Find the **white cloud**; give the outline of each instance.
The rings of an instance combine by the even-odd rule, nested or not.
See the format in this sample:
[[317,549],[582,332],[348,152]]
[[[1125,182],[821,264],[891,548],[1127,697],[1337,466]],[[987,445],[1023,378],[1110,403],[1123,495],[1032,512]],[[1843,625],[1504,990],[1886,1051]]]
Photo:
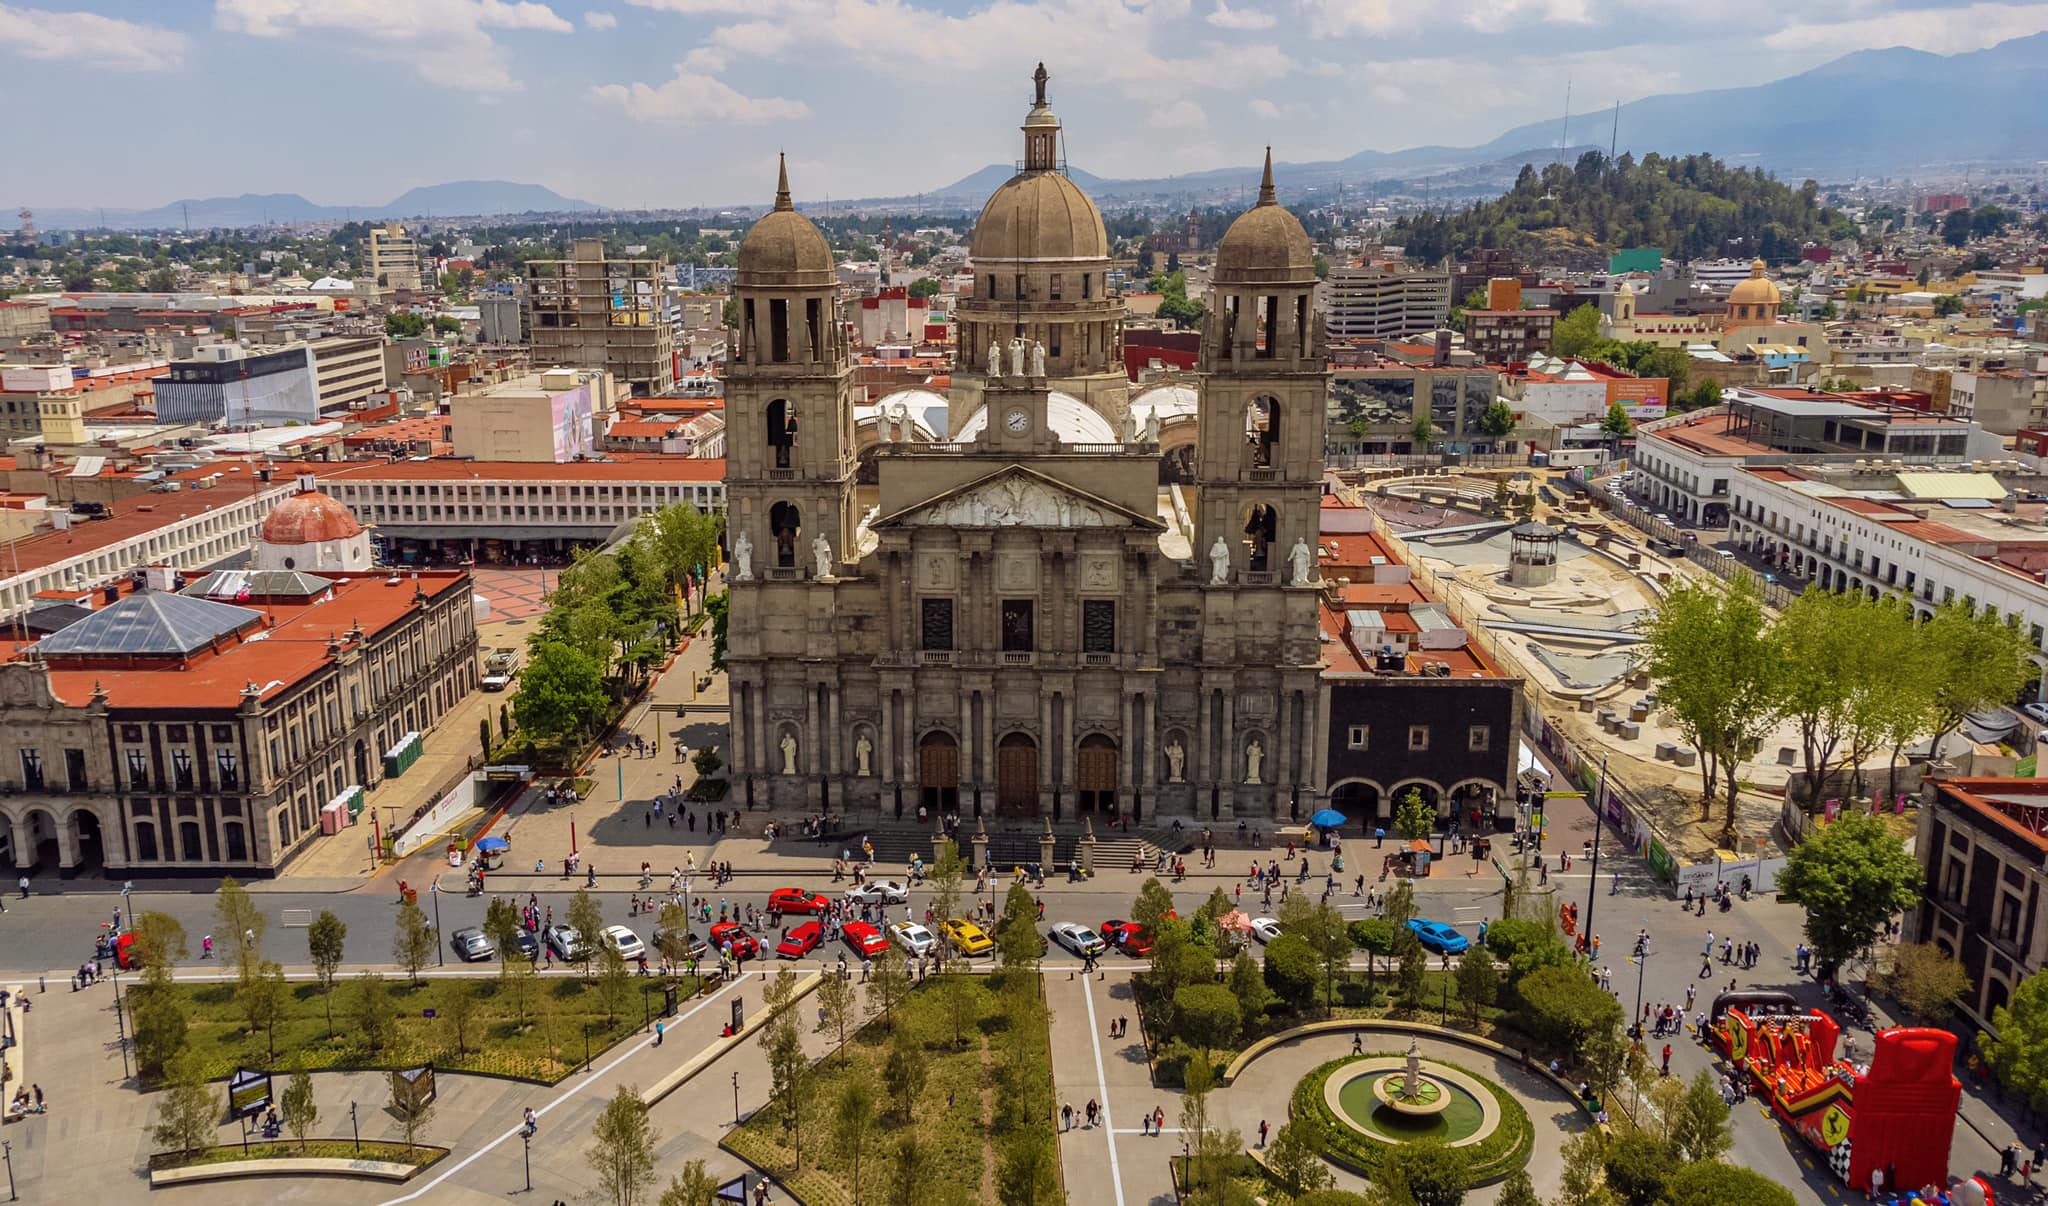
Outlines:
[[1182,130],[1202,129],[1208,125],[1207,115],[1199,105],[1190,100],[1182,99],[1154,109],[1148,117],[1149,124],[1156,128]]
[[1463,25],[1482,33],[1499,33],[1531,22],[1584,25],[1593,22],[1587,0],[1471,0],[1469,9],[1461,18]]
[[1278,105],[1270,100],[1262,98],[1255,98],[1248,102],[1248,108],[1255,116],[1267,120],[1278,120],[1281,116],[1281,111]]
[[777,97],[755,98],[746,96],[712,75],[693,71],[684,63],[670,81],[655,87],[642,83],[597,85],[591,93],[603,101],[617,106],[630,117],[641,122],[694,125],[716,122],[758,123],[807,117],[811,109],[800,100]]
[[29,9],[0,4],[0,55],[9,52],[28,59],[76,62],[133,71],[171,70],[180,67],[192,43],[186,35],[165,29],[88,12]]
[[1826,50],[1834,54],[1864,49],[1906,46],[1933,53],[1950,54],[1979,50],[2013,38],[2028,36],[2048,30],[2048,4],[1975,3],[1963,7],[1906,10],[1835,23],[1795,22],[1763,38],[1766,45],[1779,50]]
[[583,17],[584,25],[592,31],[607,31],[616,29],[618,22],[617,17],[608,11],[596,10],[586,11]]
[[1222,0],[1218,0],[1217,8],[1206,17],[1207,23],[1218,28],[1240,31],[1256,31],[1270,28],[1278,22],[1273,14],[1253,9],[1232,9]]
[[574,27],[546,4],[523,0],[215,0],[215,23],[225,31],[270,39],[311,34],[375,57],[406,64],[424,81],[451,88],[481,92],[511,91],[520,87],[506,50],[488,31],[570,33]]
[[1309,15],[1311,32],[1321,36],[1344,36],[1358,33],[1379,34],[1391,31],[1397,23],[1393,0],[1303,0],[1303,6]]

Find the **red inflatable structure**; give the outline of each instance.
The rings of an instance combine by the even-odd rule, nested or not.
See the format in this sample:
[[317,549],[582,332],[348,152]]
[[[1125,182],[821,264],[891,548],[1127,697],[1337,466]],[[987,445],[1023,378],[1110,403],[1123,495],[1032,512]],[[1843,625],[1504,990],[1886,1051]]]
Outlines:
[[1740,1008],[1730,1008],[1713,1027],[1714,1044],[1744,1073],[1780,1119],[1829,1156],[1835,1172],[1853,1189],[1869,1191],[1873,1170],[1885,1170],[1885,1188],[1947,1185],[1949,1148],[1962,1087],[1952,1073],[1956,1038],[1945,1030],[1897,1027],[1878,1033],[1868,1068],[1859,1069],[1835,1054],[1841,1027],[1825,1013],[1753,1017]]

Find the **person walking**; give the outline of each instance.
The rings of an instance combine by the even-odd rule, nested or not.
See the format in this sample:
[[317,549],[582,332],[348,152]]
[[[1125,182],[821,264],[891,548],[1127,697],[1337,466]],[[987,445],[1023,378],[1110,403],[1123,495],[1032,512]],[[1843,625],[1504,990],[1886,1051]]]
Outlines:
[[27,876],[23,875],[18,880],[18,886],[21,898],[26,900],[29,896],[29,881]]
[[1164,1118],[1163,1107],[1156,1106],[1153,1115],[1153,1132],[1155,1137],[1163,1134],[1163,1126]]
[[1063,1103],[1061,1110],[1062,1128],[1063,1132],[1071,1129],[1074,1110],[1070,1103]]
[[1259,1124],[1259,1146],[1262,1150],[1267,1146],[1268,1138],[1268,1120],[1262,1119]]

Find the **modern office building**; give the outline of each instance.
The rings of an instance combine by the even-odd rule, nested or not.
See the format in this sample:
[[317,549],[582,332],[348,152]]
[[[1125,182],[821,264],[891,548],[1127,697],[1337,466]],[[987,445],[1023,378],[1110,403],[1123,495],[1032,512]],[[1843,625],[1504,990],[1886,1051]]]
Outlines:
[[224,423],[229,427],[316,423],[321,419],[320,393],[312,346],[301,343],[275,352],[255,352],[235,344],[210,344],[197,349],[193,358],[172,364],[170,373],[154,381],[158,420],[165,423]]
[[1332,268],[1326,281],[1326,322],[1331,339],[1394,339],[1424,334],[1445,326],[1451,302],[1450,275],[1443,271],[1420,269],[1411,270],[1370,265]]
[[532,363],[607,370],[640,397],[664,394],[674,385],[676,372],[673,332],[667,313],[667,264],[659,259],[608,258],[602,238],[575,239],[571,259],[529,261],[526,266],[525,326],[532,344]]
[[363,243],[365,275],[380,288],[390,290],[418,290],[422,287],[421,248],[402,226],[395,223],[370,229]]
[[567,463],[594,455],[598,440],[616,407],[615,384],[607,372],[589,369],[548,369],[447,400],[454,455],[482,461]]
[[335,336],[311,341],[310,346],[321,415],[344,418],[350,411],[366,408],[370,396],[387,388],[384,342],[382,336]]

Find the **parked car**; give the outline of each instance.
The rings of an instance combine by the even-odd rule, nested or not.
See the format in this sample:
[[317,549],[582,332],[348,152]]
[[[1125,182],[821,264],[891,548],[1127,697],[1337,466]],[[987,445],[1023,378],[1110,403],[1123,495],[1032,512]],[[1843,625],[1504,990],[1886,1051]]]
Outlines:
[[710,941],[714,949],[725,950],[729,942],[731,955],[737,961],[743,962],[759,956],[759,942],[735,922],[723,922],[711,926]]
[[901,904],[907,902],[909,894],[907,887],[899,882],[886,880],[870,882],[851,889],[845,895],[846,899],[858,903]]
[[576,929],[565,924],[558,924],[545,928],[544,937],[547,946],[556,957],[567,962],[581,962],[584,957],[584,940]]
[[865,922],[855,921],[846,924],[842,930],[842,936],[847,945],[862,959],[876,958],[888,948],[889,942],[873,924]]
[[990,952],[994,949],[994,943],[987,933],[974,923],[963,918],[951,918],[942,922],[940,927],[950,945],[961,954],[969,957]]
[[497,954],[496,948],[489,937],[478,928],[466,927],[452,932],[451,947],[464,961],[488,960]]
[[1281,928],[1276,918],[1268,917],[1258,917],[1251,920],[1250,929],[1253,936],[1260,944],[1270,943],[1281,933]]
[[1050,931],[1052,939],[1077,956],[1083,957],[1100,956],[1106,949],[1106,944],[1098,934],[1079,923],[1063,922],[1054,925]]
[[800,888],[783,888],[772,891],[767,902],[770,908],[781,913],[819,913],[829,909],[831,902],[825,895],[809,892]]
[[[709,947],[705,940],[691,931],[682,931],[683,945],[682,961],[705,959],[709,952]],[[658,951],[663,949],[667,931],[657,928],[652,935],[649,945]]]
[[2023,714],[2039,723],[2048,724],[2048,703],[2031,702],[2022,706],[2021,710]]
[[1132,957],[1144,957],[1150,955],[1152,948],[1152,941],[1142,924],[1117,918],[1102,923],[1097,932],[1108,945],[1116,947]]
[[910,956],[921,957],[930,954],[936,945],[936,939],[929,929],[920,924],[912,922],[899,922],[888,927],[888,936]]
[[809,921],[789,929],[777,945],[777,955],[788,960],[799,958],[815,949],[822,940],[823,932],[821,922]]
[[1471,946],[1469,939],[1450,926],[1426,919],[1417,918],[1407,921],[1408,927],[1426,949],[1439,954],[1461,954]]
[[646,952],[643,942],[632,930],[622,925],[607,926],[603,933],[603,937],[607,944],[618,950],[622,957],[629,961],[634,961],[644,956]]
[[541,952],[540,942],[532,932],[522,927],[515,932],[513,946],[515,951],[530,962],[538,960]]

